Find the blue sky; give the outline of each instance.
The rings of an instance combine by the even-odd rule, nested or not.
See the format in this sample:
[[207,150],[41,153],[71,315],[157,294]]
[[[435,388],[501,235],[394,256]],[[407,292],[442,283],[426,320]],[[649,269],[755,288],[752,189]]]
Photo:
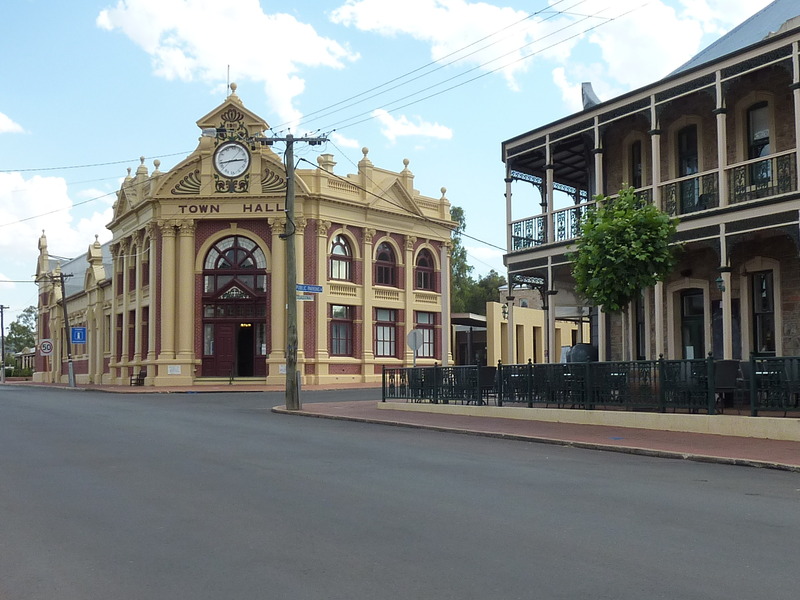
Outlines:
[[[227,81],[235,81],[244,104],[265,119],[277,134],[328,134],[331,142],[302,151],[313,163],[317,153],[333,153],[338,175],[355,172],[365,146],[374,165],[400,171],[406,157],[420,193],[439,198],[443,186],[450,203],[465,209],[467,224],[465,243],[476,278],[493,268],[503,274],[502,256],[505,243],[504,172],[499,150],[501,141],[581,109],[580,83],[590,80],[602,101],[660,78],[767,4],[769,0],[523,0],[476,2],[465,0],[224,0],[15,0],[13,10],[6,8],[0,48],[0,226],[0,303],[11,308],[5,312],[5,326],[36,300],[35,271],[38,238],[45,230],[51,255],[73,257],[85,252],[97,235],[102,243],[110,238],[111,205],[127,168],[136,169],[143,155],[149,168],[157,157],[164,172],[194,150],[199,133],[195,122],[225,99]],[[515,207],[515,219],[538,213],[538,206]]]

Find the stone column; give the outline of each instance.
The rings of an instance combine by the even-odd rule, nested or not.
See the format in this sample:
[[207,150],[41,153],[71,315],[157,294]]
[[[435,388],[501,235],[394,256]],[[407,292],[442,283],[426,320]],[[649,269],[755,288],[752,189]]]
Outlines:
[[160,339],[161,343],[159,361],[172,362],[175,357],[175,290],[176,258],[176,233],[174,221],[159,221],[158,225],[161,231],[161,266],[160,289],[161,296],[160,307]]
[[119,369],[117,365],[118,358],[116,354],[117,338],[121,334],[116,331],[116,319],[119,308],[118,301],[117,289],[122,289],[125,280],[116,281],[119,272],[118,267],[121,251],[119,242],[111,243],[110,249],[112,257],[112,276],[113,280],[110,292],[111,298],[110,302],[111,304],[110,316],[111,320],[109,331],[109,348],[110,352],[109,369],[109,373],[112,383],[119,375]]
[[[121,335],[122,339],[121,358],[121,362],[128,367],[133,357],[129,355],[130,342],[129,317],[130,304],[129,295],[130,291],[129,276],[129,272],[131,257],[131,239],[127,238],[121,242],[120,246],[122,255],[120,258],[122,265],[121,280],[122,302],[122,326]],[[125,377],[127,372],[121,369],[120,376]]]
[[[331,221],[319,220],[316,225],[317,243],[317,261],[316,270],[321,284],[327,284],[323,294],[319,294],[314,307],[316,311],[316,345],[315,358],[317,369],[317,379],[329,374],[328,359],[329,355],[328,338],[328,305],[327,300],[331,291],[328,267],[330,243],[328,236],[331,225]],[[351,262],[351,270],[356,266]]]
[[441,284],[441,330],[442,366],[448,366],[450,361],[451,340],[450,281],[450,258],[452,245],[450,239],[442,243],[441,254],[441,267],[439,280]]
[[[141,356],[142,345],[141,332],[143,295],[142,274],[143,237],[141,232],[136,232],[133,237],[136,243],[135,246],[136,252],[131,258],[134,269],[134,303],[133,310],[135,311],[134,336],[134,354],[131,360],[137,362],[141,361],[144,357]],[[132,369],[131,374],[139,371],[139,367]]]
[[598,194],[605,193],[605,186],[603,174],[603,155],[602,138],[599,126],[599,117],[594,117],[594,147],[592,151],[594,158],[595,180],[595,193]]
[[403,284],[405,299],[405,330],[399,333],[397,342],[405,348],[405,358],[404,362],[407,366],[412,364],[414,351],[405,343],[407,335],[415,325],[414,298],[415,298],[414,281],[414,263],[413,254],[415,245],[417,240],[416,236],[406,235],[404,246],[405,280]]
[[664,211],[663,204],[661,198],[661,191],[660,187],[661,179],[661,150],[660,148],[661,132],[659,128],[657,109],[655,102],[655,96],[651,96],[651,101],[650,116],[652,127],[648,132],[651,138],[651,148],[653,203],[657,207]]
[[717,71],[715,88],[716,92],[716,108],[713,113],[716,115],[717,131],[718,176],[719,206],[727,206],[729,202],[728,183],[728,179],[726,170],[727,162],[727,140],[726,117],[725,99],[723,95],[723,88],[721,80],[721,71]]
[[[270,295],[271,312],[268,316],[270,343],[271,350],[268,362],[276,365],[285,364],[286,358],[286,311],[287,307],[286,290],[286,257],[285,242],[280,236],[286,232],[286,218],[270,218],[268,222],[272,232],[272,271]],[[269,370],[269,378],[275,378],[275,382],[283,382],[286,374],[279,374],[277,365]]]
[[363,312],[361,316],[362,328],[362,358],[364,375],[372,374],[368,371],[374,361],[374,351],[372,325],[374,321],[374,313],[373,264],[373,240],[377,230],[369,228],[363,228],[363,246],[362,250],[363,262],[362,274],[363,278]]
[[148,353],[146,357],[142,357],[151,365],[148,368],[148,377],[152,377],[156,374],[152,366],[156,359],[156,342],[157,338],[156,325],[158,313],[157,306],[157,298],[156,294],[160,287],[155,284],[156,276],[155,257],[157,256],[156,239],[158,228],[155,223],[151,222],[146,226],[146,232],[148,240],[149,253],[147,265],[149,271],[148,282],[149,291],[148,296],[149,315],[148,328]]
[[[179,222],[178,257],[179,272],[177,277],[178,287],[178,305],[180,309],[177,313],[177,358],[187,361],[194,359],[195,302],[195,252],[194,235],[197,224],[192,220]],[[194,376],[190,369],[189,373],[181,372],[185,376]],[[191,365],[187,368],[191,369]]]

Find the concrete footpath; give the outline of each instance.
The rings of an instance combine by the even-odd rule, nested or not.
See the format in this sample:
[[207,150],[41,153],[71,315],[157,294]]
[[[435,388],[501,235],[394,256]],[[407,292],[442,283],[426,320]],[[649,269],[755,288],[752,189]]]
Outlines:
[[[304,402],[300,411],[288,411],[282,406],[273,407],[272,412],[289,415],[354,421],[391,426],[407,427],[541,443],[556,444],[582,448],[668,458],[777,469],[800,473],[800,442],[771,439],[603,425],[592,425],[490,416],[465,415],[403,410],[403,404],[381,403],[379,386],[375,391],[376,400],[314,403]],[[219,385],[161,388],[103,385],[81,385],[78,389],[131,394],[227,392],[278,392],[283,388],[261,385]],[[305,390],[352,390],[352,385],[306,386]],[[12,385],[52,387],[67,389],[65,385],[24,382],[7,382]],[[800,419],[787,417],[789,421],[800,425]],[[719,415],[714,419],[726,419],[727,415]]]
[[532,420],[433,413],[392,409],[390,403],[357,401],[351,402],[305,403],[300,411],[288,411],[283,407],[273,407],[273,412],[300,416],[347,420],[386,425],[418,428],[532,442],[554,444],[597,450],[621,452],[640,455],[786,470],[800,473],[800,442],[622,427],[548,422]]

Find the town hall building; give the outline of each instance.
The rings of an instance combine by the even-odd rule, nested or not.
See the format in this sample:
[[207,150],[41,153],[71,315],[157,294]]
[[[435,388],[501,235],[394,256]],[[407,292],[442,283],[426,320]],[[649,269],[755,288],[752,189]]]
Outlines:
[[[336,175],[333,154],[321,153],[314,164],[302,159],[294,170],[294,214],[287,210],[288,169],[266,135],[267,123],[244,106],[233,83],[227,100],[196,123],[202,134],[196,150],[167,173],[156,159],[151,173],[143,160],[134,173],[124,178],[114,205],[110,244],[91,243],[85,255],[61,264],[50,257],[45,232],[40,239],[36,275],[39,288],[38,340],[50,340],[51,354],[37,353],[35,378],[40,381],[67,381],[69,357],[78,383],[126,384],[141,373],[146,386],[196,385],[224,381],[283,385],[287,375],[287,244],[294,244],[298,287],[297,364],[301,384],[380,382],[382,366],[411,366],[416,352],[405,343],[410,330],[420,330],[416,359],[419,365],[449,362],[449,256],[451,233],[455,226],[443,187],[439,198],[422,196],[414,187],[414,177],[405,159],[399,172],[374,167],[364,147],[356,174]],[[85,343],[66,344],[65,313],[69,328],[85,328]]]

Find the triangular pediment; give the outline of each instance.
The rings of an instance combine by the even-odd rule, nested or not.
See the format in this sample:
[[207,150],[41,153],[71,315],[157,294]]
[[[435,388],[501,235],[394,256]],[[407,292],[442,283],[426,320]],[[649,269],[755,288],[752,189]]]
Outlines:
[[[202,129],[225,129],[229,137],[251,138],[262,134],[268,128],[268,124],[260,117],[245,107],[234,90],[223,103],[195,122]],[[233,83],[231,87],[235,90]]]
[[117,200],[114,204],[113,209],[114,221],[122,217],[129,212],[133,208],[133,204],[124,187],[117,192]]
[[374,209],[379,210],[386,210],[397,213],[398,207],[412,214],[419,216],[423,215],[422,211],[406,188],[402,184],[399,180],[397,180],[379,197],[373,199],[369,206]]

